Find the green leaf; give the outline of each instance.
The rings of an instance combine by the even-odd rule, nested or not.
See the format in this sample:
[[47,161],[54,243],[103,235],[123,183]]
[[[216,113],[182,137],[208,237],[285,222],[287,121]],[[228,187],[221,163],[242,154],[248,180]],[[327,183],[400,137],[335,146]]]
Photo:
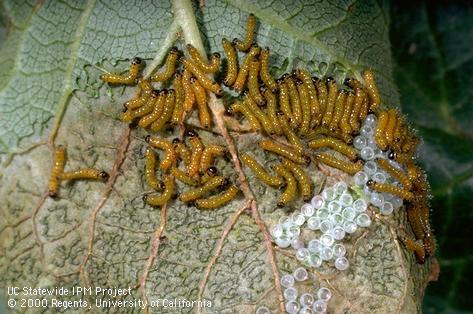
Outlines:
[[427,291],[425,311],[435,313],[471,309],[473,305],[470,295],[471,283],[469,274],[473,266],[471,245],[473,214],[470,209],[473,201],[473,128],[471,121],[473,117],[473,94],[471,90],[473,63],[471,52],[473,17],[473,6],[464,4],[449,4],[439,5],[431,3],[424,3],[402,8],[395,7],[391,17],[393,24],[391,35],[395,62],[395,78],[400,89],[402,110],[409,115],[414,126],[425,140],[419,155],[431,183],[433,196],[432,207],[432,219],[438,242],[438,254],[441,272],[439,282],[431,284]]
[[[131,128],[118,120],[124,102],[134,96],[135,88],[110,87],[99,80],[100,73],[125,71],[133,57],[139,56],[146,60],[145,74],[161,66],[171,45],[183,48],[189,42],[202,51],[222,53],[221,38],[243,37],[248,13],[254,13],[258,19],[257,43],[271,48],[271,71],[277,76],[296,67],[305,67],[318,76],[334,76],[341,82],[347,76],[361,77],[361,70],[373,68],[386,106],[399,104],[399,96],[393,81],[387,15],[383,7],[375,1],[322,2],[293,3],[286,1],[212,1],[190,2],[182,0],[164,1],[50,1],[26,2],[5,0],[0,4],[4,11],[5,31],[0,43],[0,211],[0,280],[4,285],[53,287],[92,286],[133,288],[133,298],[183,298],[195,300],[201,297],[212,301],[211,312],[253,312],[260,304],[279,309],[277,276],[291,271],[298,265],[295,258],[274,250],[258,217],[269,227],[286,214],[280,209],[274,209],[279,192],[262,185],[249,172],[245,172],[251,191],[228,205],[211,212],[200,211],[176,201],[165,209],[158,210],[143,203],[142,196],[149,192],[143,177],[144,160],[143,156],[145,131]],[[416,264],[413,255],[403,251],[399,245],[395,227],[405,216],[398,214],[388,220],[376,219],[368,231],[354,234],[346,245],[358,254],[350,257],[351,269],[342,274],[327,277],[334,269],[328,266],[313,274],[310,290],[322,285],[331,285],[334,290],[333,312],[367,309],[371,312],[416,311],[419,306],[424,283],[431,267],[430,261],[424,266]],[[107,183],[79,181],[72,184],[62,183],[59,200],[48,198],[45,192],[50,174],[53,146],[66,145],[68,157],[66,169],[93,167],[110,171],[112,179]],[[254,151],[258,135],[231,132],[239,152],[253,151],[261,161],[265,154]],[[225,128],[215,127],[214,133],[199,131],[203,141],[225,145]],[[327,178],[311,164],[311,176],[317,186],[334,183],[337,179],[331,175]],[[236,180],[235,165],[219,160],[217,166],[222,173]],[[222,110],[221,100],[212,100],[212,109]],[[243,211],[249,204],[255,204],[251,211]],[[257,202],[251,200],[248,193],[254,193]],[[95,296],[86,296],[87,301],[95,300]],[[74,295],[65,299],[78,300]]]

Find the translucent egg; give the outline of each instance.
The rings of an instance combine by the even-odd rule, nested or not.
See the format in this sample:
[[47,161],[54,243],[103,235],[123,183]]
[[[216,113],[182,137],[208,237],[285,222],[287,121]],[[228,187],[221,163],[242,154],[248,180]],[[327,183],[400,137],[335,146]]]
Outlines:
[[327,309],[327,305],[325,301],[323,300],[316,300],[313,305],[313,309],[315,313],[325,313]]
[[293,237],[298,237],[300,234],[300,230],[299,226],[293,225],[286,229],[286,235],[291,239],[295,238]]
[[327,208],[331,213],[336,213],[340,212],[342,207],[338,201],[332,201],[328,203]]
[[342,240],[345,236],[345,232],[343,228],[344,227],[339,226],[335,226],[332,230],[332,235],[335,240]]
[[355,137],[353,141],[353,144],[356,149],[360,150],[367,146],[367,138],[363,136],[360,135],[360,136]]
[[365,125],[368,125],[372,127],[373,129],[374,127],[377,123],[377,119],[375,115],[374,114],[371,114],[367,115],[367,116],[365,120]]
[[373,136],[368,138],[367,139],[367,146],[371,147],[373,150],[378,147],[376,142]]
[[279,224],[275,224],[277,225],[272,226],[270,230],[270,233],[273,238],[277,238],[283,235],[283,227]]
[[386,181],[386,175],[382,172],[376,172],[372,177],[373,181],[380,183],[385,183]]
[[340,257],[345,256],[346,252],[346,247],[342,244],[338,243],[334,245],[332,249],[334,258],[335,257]]
[[290,246],[291,244],[291,239],[289,237],[285,236],[282,236],[274,239],[276,244],[277,245],[282,248],[286,248]]
[[374,131],[372,127],[369,125],[365,125],[361,127],[360,131],[360,135],[364,136],[368,138],[372,136]]
[[358,212],[362,212],[366,210],[367,208],[367,202],[363,199],[358,199],[353,202],[353,208]]
[[310,253],[319,253],[321,248],[322,248],[322,245],[318,239],[313,239],[311,240],[310,240],[307,246],[307,250],[308,249]]
[[356,214],[356,212],[354,208],[352,207],[347,207],[342,211],[342,215],[345,220],[353,220],[355,218]]
[[295,213],[292,215],[292,219],[295,225],[300,226],[301,226],[305,223],[305,219],[306,219],[304,215],[300,213]]
[[336,194],[333,188],[326,188],[322,193],[323,198],[327,201],[331,201],[331,200],[335,199],[336,195]]
[[392,203],[388,201],[385,201],[382,205],[380,209],[380,213],[384,215],[389,215],[393,213],[394,208]]
[[353,197],[348,193],[345,193],[341,195],[339,201],[342,206],[348,206],[352,205],[353,201]]
[[325,287],[321,287],[317,292],[317,298],[321,300],[326,301],[326,302],[330,300],[332,296],[331,290]]
[[312,294],[308,293],[303,293],[299,298],[299,303],[304,307],[311,307],[315,300],[314,296]]
[[302,307],[299,312],[299,314],[312,314],[314,313],[312,309],[312,307]]
[[296,288],[292,287],[289,287],[285,289],[283,293],[286,300],[296,300],[298,295],[298,292]]
[[315,209],[319,209],[323,207],[324,203],[324,198],[320,195],[315,195],[311,200],[311,204]]
[[333,256],[333,252],[331,247],[323,247],[320,252],[320,258],[325,261],[331,260]]
[[311,254],[309,257],[308,262],[309,266],[315,268],[320,267],[322,263],[322,260],[319,254]]
[[314,230],[318,230],[320,226],[320,218],[316,217],[310,217],[307,221],[307,225],[309,229]]
[[372,192],[371,194],[370,201],[373,205],[378,207],[382,205],[384,201],[384,198],[382,194],[377,192]]
[[346,270],[349,266],[349,261],[344,257],[339,257],[335,259],[334,265],[336,269],[341,270]]
[[382,193],[383,196],[385,201],[389,201],[393,199],[394,195],[389,193]]
[[358,172],[354,175],[354,181],[356,185],[361,186],[365,186],[365,185],[369,179],[369,178],[366,172],[362,171]]
[[332,221],[328,219],[321,220],[319,228],[322,233],[326,233],[330,231],[333,227],[333,225]]
[[327,219],[329,217],[330,213],[328,209],[324,208],[320,209],[316,212],[316,217],[317,217],[322,220]]
[[291,300],[291,301],[286,302],[285,307],[287,313],[291,314],[295,314],[299,312],[300,306],[297,302]]
[[293,225],[293,222],[291,217],[283,217],[282,219],[281,217],[280,223],[284,229],[287,229]]
[[304,247],[304,243],[300,237],[296,237],[292,239],[291,243],[291,247],[296,250],[300,248]]
[[342,195],[346,190],[347,192],[348,187],[346,183],[343,181],[339,181],[341,182],[337,182],[334,186],[335,191],[337,195]]
[[310,217],[314,215],[315,213],[315,209],[313,205],[311,204],[303,204],[301,208],[301,213],[306,217]]
[[266,307],[266,306],[262,306],[260,307],[256,310],[256,314],[269,314],[271,313],[269,309],[269,308]]
[[296,258],[301,261],[302,261],[306,260],[309,255],[309,253],[308,249],[304,248],[299,248],[296,252]]
[[281,277],[280,282],[283,287],[288,288],[294,286],[295,280],[292,274],[286,274]]
[[369,147],[364,147],[360,152],[360,157],[364,160],[370,160],[374,158],[375,154],[373,148]]
[[354,233],[357,229],[357,224],[355,222],[351,221],[345,221],[343,225],[343,229],[344,229],[346,233],[350,234]]
[[336,214],[332,214],[330,217],[330,219],[333,223],[334,226],[339,225],[341,225],[344,221],[344,219],[342,215],[337,213]]
[[301,282],[307,280],[309,275],[306,269],[302,267],[298,267],[300,268],[295,269],[293,273],[293,278],[294,276],[295,280]]
[[332,246],[334,242],[334,237],[330,234],[326,233],[328,234],[325,234],[321,235],[320,240],[321,244],[328,247]]
[[390,200],[393,205],[394,209],[396,209],[400,208],[403,204],[403,200],[399,197],[395,196],[397,197],[394,197]]
[[371,219],[369,215],[365,213],[360,213],[356,218],[356,224],[361,227],[369,227],[371,223]]
[[369,161],[365,163],[364,167],[364,171],[368,176],[372,176],[376,172],[378,168],[377,169],[377,164],[373,161]]
[[299,314],[314,314],[314,310],[313,312],[312,307],[305,307],[304,305],[304,307],[300,309]]

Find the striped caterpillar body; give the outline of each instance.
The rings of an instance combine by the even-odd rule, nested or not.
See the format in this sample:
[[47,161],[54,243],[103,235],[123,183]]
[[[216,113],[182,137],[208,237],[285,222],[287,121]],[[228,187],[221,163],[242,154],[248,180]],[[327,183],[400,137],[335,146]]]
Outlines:
[[197,199],[195,202],[196,207],[200,209],[207,209],[205,210],[215,209],[224,205],[228,203],[236,197],[239,191],[238,187],[234,186],[236,185],[232,185],[223,192],[217,195],[209,197],[210,198],[204,199]]
[[206,62],[204,58],[200,53],[193,45],[189,44],[186,45],[187,49],[192,59],[195,63],[203,72],[208,73],[214,73],[218,71],[220,67],[221,57],[219,53],[216,53],[212,54],[211,58],[209,63]]
[[256,161],[253,157],[246,153],[242,155],[241,159],[244,164],[253,171],[258,179],[263,182],[270,186],[277,187],[281,187],[284,182],[280,176],[276,175],[272,175],[267,172],[261,164]]
[[142,63],[143,63],[141,58],[135,57],[136,58],[132,59],[130,67],[127,75],[122,75],[107,73],[109,74],[101,74],[100,79],[108,83],[113,84],[119,84],[130,85],[135,84],[139,74]]
[[105,181],[109,178],[109,174],[106,172],[98,169],[92,168],[85,168],[83,169],[77,170],[75,171],[63,172],[61,176],[61,180],[76,180],[80,179],[97,180]]
[[253,43],[256,27],[257,22],[256,19],[255,15],[251,14],[248,17],[246,28],[246,34],[244,40],[242,41],[236,38],[233,41],[233,43],[237,49],[244,52],[248,51]]
[[319,153],[315,155],[316,160],[329,166],[338,169],[351,175],[353,175],[359,171],[361,171],[363,167],[363,163],[360,161],[354,162],[356,163],[348,162],[344,161],[336,158],[326,153]]
[[151,137],[149,134],[145,139],[145,141],[155,148],[162,150],[165,152],[165,156],[160,163],[160,169],[165,171],[169,169],[173,166],[176,161],[176,154],[175,154],[173,145],[169,142],[168,141],[161,138],[155,137]]
[[143,198],[144,202],[152,206],[163,206],[169,201],[170,201],[174,193],[175,187],[175,182],[173,177],[168,175],[166,176],[165,176],[163,180],[163,184],[164,188],[162,193],[158,195],[154,194],[145,195]]
[[64,146],[59,146],[55,149],[54,154],[53,163],[50,177],[48,185],[48,195],[51,197],[56,197],[58,194],[60,182],[64,169],[65,165],[66,153]]
[[292,162],[287,159],[283,159],[282,165],[286,168],[290,170],[298,182],[299,184],[301,195],[304,201],[306,202],[310,201],[310,200],[312,196],[312,186],[310,178],[308,174],[299,166]]
[[223,49],[227,58],[227,70],[225,74],[225,78],[223,80],[223,84],[227,86],[232,86],[234,83],[237,77],[238,71],[238,61],[236,52],[234,47],[232,43],[225,39],[223,39],[222,42]]
[[381,192],[392,194],[400,197],[406,200],[410,201],[414,199],[414,194],[411,192],[405,189],[400,188],[396,186],[384,183],[379,183],[372,180],[369,180],[366,185],[376,191]]
[[156,168],[158,160],[156,154],[151,148],[147,147],[145,151],[145,175],[148,186],[158,191],[162,190],[163,189],[162,182],[158,180],[157,176],[156,175]]
[[207,194],[222,186],[227,185],[228,179],[221,176],[214,176],[202,185],[193,189],[184,192],[179,195],[179,200],[186,203],[196,200],[203,197]]
[[278,164],[274,166],[274,170],[275,170],[277,174],[284,178],[286,183],[286,186],[283,192],[280,196],[277,205],[279,207],[283,207],[285,206],[296,197],[297,189],[297,183],[295,178],[290,171],[280,164]]
[[350,160],[354,160],[358,158],[358,154],[357,150],[353,147],[348,145],[341,141],[333,138],[326,137],[324,138],[320,138],[313,140],[308,143],[308,146],[313,149],[317,149],[325,147],[335,150],[349,158]]
[[203,154],[204,146],[201,140],[196,132],[192,130],[188,130],[185,135],[188,137],[191,149],[191,155],[189,163],[187,166],[187,174],[192,178],[197,178],[199,174],[200,167],[202,155]]
[[166,81],[166,80],[170,79],[175,72],[177,59],[179,58],[179,50],[175,47],[173,47],[168,54],[165,64],[165,70],[161,72],[159,72],[155,74],[151,77],[151,81],[158,82]]
[[301,154],[293,149],[273,141],[264,139],[266,140],[262,140],[258,143],[261,148],[268,151],[286,158],[298,164],[304,165],[308,165],[310,162],[310,158]]

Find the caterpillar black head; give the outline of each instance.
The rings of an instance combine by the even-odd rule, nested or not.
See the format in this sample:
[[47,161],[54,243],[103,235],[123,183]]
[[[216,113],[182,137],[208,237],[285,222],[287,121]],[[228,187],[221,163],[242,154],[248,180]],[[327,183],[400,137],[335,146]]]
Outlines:
[[102,180],[107,180],[109,178],[109,174],[107,172],[103,171],[102,170],[99,174],[99,175]]
[[180,143],[180,139],[179,138],[175,138],[172,140],[172,144],[176,144]]
[[188,130],[187,130],[185,134],[186,134],[187,137],[196,137],[198,136],[197,132],[191,129],[190,129]]
[[216,167],[212,166],[207,169],[207,174],[210,176],[214,176],[216,175],[218,171]]
[[136,57],[132,59],[131,63],[134,65],[141,65],[143,61],[142,60],[141,58],[137,57]]
[[179,51],[177,47],[173,46],[170,50],[170,53],[173,54],[179,54]]

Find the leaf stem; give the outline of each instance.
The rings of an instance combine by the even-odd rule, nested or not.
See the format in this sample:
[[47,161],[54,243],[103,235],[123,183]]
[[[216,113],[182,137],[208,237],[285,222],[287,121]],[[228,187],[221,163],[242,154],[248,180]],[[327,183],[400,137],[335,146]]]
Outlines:
[[173,0],[172,4],[174,12],[174,18],[180,26],[183,31],[184,40],[186,44],[191,44],[200,52],[202,57],[206,59],[206,55],[202,40],[201,39],[200,32],[196,21],[193,7],[191,1],[185,0]]

